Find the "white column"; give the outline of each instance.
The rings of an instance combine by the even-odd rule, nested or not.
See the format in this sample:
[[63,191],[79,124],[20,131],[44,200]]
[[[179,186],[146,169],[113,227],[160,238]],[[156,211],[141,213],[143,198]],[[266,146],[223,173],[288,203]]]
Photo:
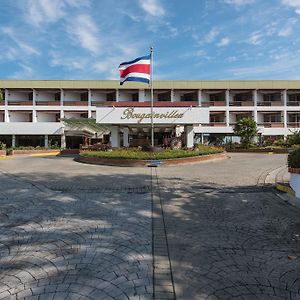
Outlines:
[[253,95],[254,105],[256,108],[257,104],[257,97],[258,99],[257,94],[257,90],[253,90]]
[[66,138],[64,130],[63,133],[61,135],[61,149],[65,149],[66,147]]
[[8,104],[9,90],[7,89],[5,89],[5,106],[9,105]]
[[119,89],[116,89],[116,102],[119,102]]
[[193,126],[191,125],[187,125],[189,126],[185,126],[186,143],[186,147],[188,148],[192,148],[194,145],[194,133]]
[[289,127],[287,126],[288,122],[288,117],[286,108],[285,110],[284,108],[283,115],[284,128],[285,128]]
[[230,103],[230,92],[228,88],[225,93],[225,97],[226,101],[225,99],[226,103],[226,106],[229,107]]
[[230,113],[228,108],[227,107],[225,116],[226,118],[226,125],[227,127],[230,126]]
[[12,148],[16,147],[16,136],[14,135],[12,135]]
[[49,147],[49,140],[48,135],[45,135],[44,138],[44,145],[45,149],[48,149]]
[[32,89],[33,93],[33,102],[32,100],[33,104],[33,107],[37,106],[36,105],[37,93],[35,89]]
[[110,137],[111,145],[113,148],[117,148],[120,147],[120,139],[119,130],[119,126],[112,126],[111,129],[111,135]]
[[9,121],[10,123],[9,113],[8,109],[6,106],[4,113],[5,113],[4,118],[4,122],[8,123]]
[[129,129],[128,127],[124,127],[123,130],[123,146],[125,147],[129,147]]
[[198,91],[198,106],[201,106],[202,98],[202,91],[200,88]]
[[174,102],[174,89],[171,89],[170,94],[171,98],[170,96],[171,99],[171,102]]
[[35,109],[33,109],[32,114],[32,122],[35,123],[37,122],[37,114]]
[[88,118],[91,118],[92,116],[91,106],[92,104],[92,94],[90,89],[88,89]]
[[139,102],[145,102],[145,90],[143,89],[139,90],[138,91],[138,96]]
[[60,96],[60,105],[63,106],[64,104],[64,97],[65,93],[64,95],[64,91],[65,90],[61,89]]
[[287,105],[287,90],[283,90],[282,96],[283,94],[283,99],[284,107],[288,106]]

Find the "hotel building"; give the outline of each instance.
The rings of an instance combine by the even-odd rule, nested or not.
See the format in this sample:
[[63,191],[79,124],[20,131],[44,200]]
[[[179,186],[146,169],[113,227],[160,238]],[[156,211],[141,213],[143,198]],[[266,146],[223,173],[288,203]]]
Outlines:
[[[118,81],[105,81],[47,80],[29,81],[1,80],[0,87],[3,94],[0,103],[0,140],[9,146],[46,146],[56,143],[63,148],[76,148],[87,138],[109,142],[115,147],[132,145],[137,146],[150,140],[150,91],[147,85],[139,83],[126,83],[121,87]],[[174,134],[184,134],[188,148],[193,146],[194,142],[202,142],[207,138],[219,136],[232,136],[235,123],[242,117],[251,117],[257,122],[260,136],[286,136],[299,129],[300,125],[300,81],[154,81],[154,108],[153,115],[155,127],[155,143],[162,143],[163,136]],[[98,126],[89,126],[84,124],[87,119],[95,119]],[[75,121],[71,126],[67,119]]]

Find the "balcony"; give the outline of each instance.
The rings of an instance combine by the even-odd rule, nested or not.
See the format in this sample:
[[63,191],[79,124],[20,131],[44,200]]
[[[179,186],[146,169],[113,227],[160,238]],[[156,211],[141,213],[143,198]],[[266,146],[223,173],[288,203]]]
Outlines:
[[31,106],[33,105],[33,101],[19,101],[9,100],[8,103],[8,105],[12,105],[25,106]]
[[285,104],[281,101],[261,101],[263,102],[258,102],[257,105],[260,106],[282,106]]
[[287,101],[287,106],[300,106],[300,101]]
[[36,105],[43,106],[60,106],[60,101],[38,101],[37,100]]
[[219,127],[226,127],[226,125],[227,127],[226,122],[210,122],[209,124],[205,124],[206,126]]
[[234,101],[230,102],[230,104],[228,105],[233,106],[254,106],[254,102],[249,100],[250,101]]
[[204,107],[217,106],[226,106],[226,102],[224,101],[211,101],[207,102],[203,102],[200,104]]
[[284,128],[284,123],[280,122],[265,122],[263,123],[259,123],[258,126],[268,128]]
[[[112,107],[151,107],[151,102],[149,101],[142,102],[128,101],[120,101],[118,102],[100,102],[98,103],[100,104],[95,106]],[[177,102],[163,101],[155,101],[153,104],[154,107],[197,107],[199,102],[195,101],[186,101],[182,102],[178,101]]]
[[64,104],[64,106],[88,106],[88,102],[86,101],[65,101]]
[[288,127],[293,128],[300,128],[300,122],[288,122],[287,125]]

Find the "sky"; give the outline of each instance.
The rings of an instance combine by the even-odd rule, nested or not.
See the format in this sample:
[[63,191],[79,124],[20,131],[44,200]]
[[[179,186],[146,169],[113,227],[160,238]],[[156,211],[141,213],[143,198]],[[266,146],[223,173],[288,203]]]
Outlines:
[[0,79],[60,79],[93,80],[119,79],[118,66],[121,62],[131,60],[137,57],[149,54],[150,45],[154,47],[154,80],[199,80],[300,79],[300,0],[142,0],[0,0],[1,7],[0,16],[0,37],[1,41],[0,60]]

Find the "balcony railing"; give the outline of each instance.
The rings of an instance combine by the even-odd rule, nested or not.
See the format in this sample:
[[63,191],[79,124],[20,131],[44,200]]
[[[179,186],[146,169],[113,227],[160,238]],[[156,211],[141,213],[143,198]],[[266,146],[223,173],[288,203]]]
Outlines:
[[263,122],[265,123],[260,123],[257,125],[263,127],[268,128],[282,128],[284,127],[284,123],[278,122]]
[[25,106],[29,106],[33,105],[33,101],[19,101],[9,100],[8,103],[8,105],[16,105]]
[[36,101],[36,105],[51,106],[58,106],[60,105],[60,101]]
[[300,106],[300,101],[288,101],[287,104],[287,106]]
[[258,102],[257,105],[260,106],[282,106],[285,104],[281,101],[261,101],[263,102]]
[[226,106],[226,102],[224,101],[211,101],[207,102],[203,102],[200,104],[204,107],[215,106]]
[[[113,107],[111,106],[118,107],[150,107],[152,102],[148,101],[143,102],[129,101],[119,101],[117,102],[101,102],[97,103],[93,102],[92,105],[108,107]],[[156,101],[153,104],[154,107],[194,107],[198,106],[198,102],[196,101],[186,101],[182,102],[180,101],[176,102]]]
[[201,124],[204,126],[219,127],[224,127],[228,126],[226,124],[226,122],[211,122],[206,124]]
[[287,125],[289,127],[295,128],[299,128],[300,126],[300,122],[288,122]]
[[254,102],[250,100],[248,101],[233,101],[228,104],[231,106],[254,106]]
[[86,101],[64,101],[63,105],[64,104],[66,106],[87,106],[88,104],[88,102]]

